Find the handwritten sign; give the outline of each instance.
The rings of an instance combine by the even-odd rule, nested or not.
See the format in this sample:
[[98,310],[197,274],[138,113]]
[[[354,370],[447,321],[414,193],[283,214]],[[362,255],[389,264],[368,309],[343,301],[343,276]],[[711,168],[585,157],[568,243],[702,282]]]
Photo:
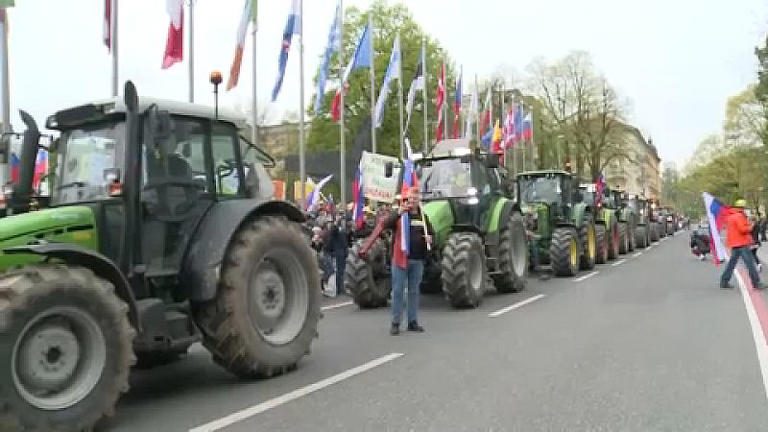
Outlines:
[[[366,198],[372,201],[384,202],[389,203],[393,202],[398,189],[400,174],[400,163],[398,159],[394,157],[371,153],[364,151],[361,158],[361,167],[363,174],[363,183],[364,194]],[[392,163],[394,167],[392,176],[388,178],[385,176],[387,163]]]

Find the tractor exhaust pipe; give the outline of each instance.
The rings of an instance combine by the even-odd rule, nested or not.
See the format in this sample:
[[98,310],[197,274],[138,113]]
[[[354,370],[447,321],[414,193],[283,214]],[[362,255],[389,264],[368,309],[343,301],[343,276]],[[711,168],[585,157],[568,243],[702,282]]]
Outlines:
[[13,214],[28,211],[30,206],[30,202],[32,197],[35,166],[39,145],[39,140],[41,135],[37,125],[33,117],[23,110],[19,110],[20,116],[26,128],[23,134],[23,138],[20,159],[19,182],[14,187],[9,206]]

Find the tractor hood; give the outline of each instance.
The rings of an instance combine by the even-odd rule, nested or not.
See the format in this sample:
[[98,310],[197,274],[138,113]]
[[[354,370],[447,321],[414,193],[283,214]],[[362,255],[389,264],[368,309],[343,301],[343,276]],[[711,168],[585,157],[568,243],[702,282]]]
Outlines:
[[447,200],[438,200],[425,203],[422,208],[430,223],[436,235],[436,245],[443,245],[454,223],[454,219],[450,204]]
[[91,208],[84,206],[69,206],[35,211],[11,216],[0,219],[0,249],[29,243],[30,241],[44,239],[50,241],[72,241],[85,246],[95,247],[97,239],[95,232],[95,219]]

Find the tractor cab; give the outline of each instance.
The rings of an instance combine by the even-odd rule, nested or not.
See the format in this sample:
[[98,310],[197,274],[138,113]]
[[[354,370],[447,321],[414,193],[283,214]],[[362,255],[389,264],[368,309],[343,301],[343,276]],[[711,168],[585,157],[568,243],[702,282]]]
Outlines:
[[573,177],[569,172],[552,170],[550,171],[540,171],[520,173],[517,177],[517,183],[518,187],[517,194],[523,212],[528,214],[543,206],[548,208],[552,217],[566,221],[571,218],[571,209],[574,202],[584,202],[584,196],[573,189]]

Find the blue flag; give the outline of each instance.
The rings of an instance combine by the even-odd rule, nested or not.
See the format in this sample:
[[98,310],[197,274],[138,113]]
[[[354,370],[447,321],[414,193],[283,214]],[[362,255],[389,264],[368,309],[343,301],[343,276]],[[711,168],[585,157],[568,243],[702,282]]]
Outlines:
[[293,35],[300,34],[301,24],[301,19],[299,3],[302,0],[293,0],[290,12],[284,30],[280,53],[278,61],[278,76],[272,94],[272,102],[276,101],[282,86],[286,68]]
[[340,27],[341,19],[341,1],[337,5],[335,17],[328,36],[328,43],[319,69],[315,105],[314,110],[316,115],[321,112],[324,97],[329,65],[332,55],[339,51],[341,43],[341,31]]

